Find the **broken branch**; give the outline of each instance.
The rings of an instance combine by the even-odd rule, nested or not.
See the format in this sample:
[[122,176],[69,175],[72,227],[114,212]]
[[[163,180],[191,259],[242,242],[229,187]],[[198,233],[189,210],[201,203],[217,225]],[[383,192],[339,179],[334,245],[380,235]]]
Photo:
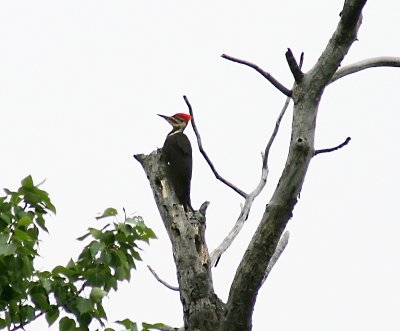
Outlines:
[[289,47],[286,53],[285,52],[286,59],[288,63],[289,67],[296,82],[296,83],[300,83],[303,78],[304,75],[300,68],[301,66],[298,65],[296,60],[290,48]]
[[347,137],[345,141],[337,146],[332,148],[323,149],[317,150],[314,152],[314,156],[315,156],[319,154],[332,152],[344,147],[345,146],[350,142],[351,138],[352,137]]

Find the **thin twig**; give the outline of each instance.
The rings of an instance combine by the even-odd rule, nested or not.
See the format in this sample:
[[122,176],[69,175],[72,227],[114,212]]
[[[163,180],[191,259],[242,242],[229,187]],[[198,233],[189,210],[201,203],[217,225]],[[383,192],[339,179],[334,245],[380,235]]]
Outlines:
[[272,269],[278,260],[285,249],[288,243],[290,234],[289,231],[285,231],[285,232],[280,239],[278,243],[275,251],[268,264],[266,272],[263,278],[262,283],[263,284],[269,275]]
[[366,59],[352,64],[341,67],[336,72],[333,76],[329,83],[330,84],[343,77],[352,74],[369,68],[378,67],[400,67],[400,57],[376,57],[374,58]]
[[263,166],[262,170],[267,173],[266,174],[267,177],[268,173],[268,160],[270,148],[271,148],[277,134],[283,117],[289,105],[291,98],[288,97],[286,100],[284,105],[276,121],[274,129],[272,134],[267,144],[264,152],[263,161]]
[[281,92],[288,97],[292,97],[292,91],[288,89],[278,81],[269,73],[265,71],[261,68],[255,64],[245,60],[240,59],[224,54],[221,57],[228,60],[248,66],[254,69],[264,77],[274,86]]
[[319,155],[317,154],[328,153],[333,152],[339,149],[344,147],[345,146],[350,142],[351,138],[352,137],[347,137],[345,141],[339,145],[335,147],[331,148],[317,150],[314,152],[314,156]]
[[303,72],[301,70],[299,65],[298,65],[296,60],[290,48],[289,47],[287,51],[285,54],[288,64],[294,78],[297,83],[300,83],[304,76]]
[[194,117],[192,107],[188,100],[187,96],[183,96],[184,100],[188,106],[189,112],[192,117],[191,121],[193,129],[197,139],[199,149],[201,153],[210,167],[216,178],[232,189],[240,195],[245,198],[247,197],[247,193],[246,193],[227,180],[220,176],[218,172],[210,159],[204,149],[202,143],[200,135],[194,120]]
[[179,291],[179,287],[176,287],[169,284],[160,278],[154,270],[148,265],[147,266],[149,270],[153,275],[156,279],[158,281],[165,286],[170,289],[174,291]]

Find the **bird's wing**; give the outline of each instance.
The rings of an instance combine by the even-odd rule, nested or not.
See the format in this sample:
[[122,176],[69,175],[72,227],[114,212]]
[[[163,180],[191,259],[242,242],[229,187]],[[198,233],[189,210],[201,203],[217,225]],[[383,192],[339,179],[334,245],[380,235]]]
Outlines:
[[177,139],[177,145],[180,149],[183,154],[187,155],[191,155],[192,151],[190,142],[186,135],[183,135],[178,138],[180,139]]

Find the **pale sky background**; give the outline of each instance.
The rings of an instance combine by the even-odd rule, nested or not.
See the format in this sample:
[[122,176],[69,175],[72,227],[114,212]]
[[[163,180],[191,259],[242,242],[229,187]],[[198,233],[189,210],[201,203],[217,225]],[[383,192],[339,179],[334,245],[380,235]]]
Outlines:
[[[102,227],[105,223],[94,219],[97,213],[111,206],[141,215],[160,238],[144,248],[144,263],[139,263],[130,283],[121,284],[119,293],[111,292],[106,304],[110,321],[128,317],[135,321],[160,322],[179,327],[183,324],[179,293],[170,291],[157,282],[145,267],[149,263],[168,283],[177,284],[171,248],[142,168],[131,156],[136,153],[148,153],[161,146],[170,128],[156,113],[171,114],[188,111],[181,95],[186,94],[192,104],[205,147],[220,173],[247,192],[259,182],[262,152],[286,97],[252,69],[220,59],[220,54],[225,53],[257,63],[289,88],[293,82],[283,54],[290,46],[296,56],[305,51],[304,71],[310,69],[327,43],[337,24],[344,0],[274,1],[75,1],[0,1],[0,74],[1,144],[0,187],[17,188],[21,179],[31,173],[37,183],[46,179],[43,189],[48,191],[59,212],[48,221],[50,235],[43,235],[38,266],[50,269],[78,256],[83,244],[74,240],[90,226]],[[352,142],[339,152],[318,156],[312,161],[299,201],[289,225],[291,236],[288,246],[259,294],[254,314],[253,330],[296,331],[400,330],[400,282],[398,194],[400,161],[398,142],[400,69],[380,68],[365,71],[342,79],[327,88],[320,105],[316,139],[316,148],[333,147],[351,135]],[[198,151],[193,132],[190,126],[187,131],[195,152],[191,199],[195,208],[208,199],[207,238],[210,251],[218,245],[234,224],[243,201],[237,194],[216,180]],[[367,3],[358,41],[353,46],[343,64],[381,55],[400,56],[400,4],[399,0],[380,0]],[[216,292],[225,301],[234,273],[280,175],[287,154],[291,119],[291,106],[271,152],[270,175],[266,190],[258,199],[242,232],[213,272]],[[46,323],[42,320],[27,327],[27,331],[46,330]]]

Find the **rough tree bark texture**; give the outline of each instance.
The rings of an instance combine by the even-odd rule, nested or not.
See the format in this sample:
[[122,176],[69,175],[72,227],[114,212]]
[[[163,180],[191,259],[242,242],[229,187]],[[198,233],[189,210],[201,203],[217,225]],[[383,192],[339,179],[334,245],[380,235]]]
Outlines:
[[[294,103],[292,131],[289,153],[284,169],[277,187],[265,211],[260,224],[237,270],[236,275],[232,284],[226,308],[226,314],[220,330],[241,331],[251,329],[252,314],[257,295],[263,279],[268,263],[274,252],[280,237],[290,219],[308,169],[309,163],[314,155],[314,141],[316,120],[320,99],[325,88],[333,76],[356,37],[362,18],[361,11],[367,0],[349,0],[345,2],[338,26],[327,46],[316,64],[309,72],[302,75],[294,74],[296,80],[292,93]],[[295,66],[292,61],[291,68]],[[292,69],[293,73],[298,71]]]
[[223,304],[214,293],[209,253],[205,241],[206,217],[198,211],[194,214],[185,212],[182,206],[178,204],[174,192],[167,182],[165,162],[162,157],[162,150],[158,149],[149,155],[135,155],[136,159],[142,164],[151,186],[157,206],[172,244],[174,260],[176,265],[180,296],[183,307],[185,329],[196,331],[205,330],[218,330],[223,312]]
[[143,167],[149,180],[159,210],[172,244],[184,314],[184,329],[192,331],[196,330],[207,331],[246,331],[252,328],[252,315],[257,295],[266,273],[268,264],[275,251],[278,242],[291,216],[304,181],[310,161],[314,155],[314,141],[316,121],[319,103],[324,90],[331,80],[356,37],[362,18],[361,12],[367,0],[346,0],[340,18],[337,28],[314,67],[308,72],[303,74],[290,51],[286,54],[289,66],[295,79],[295,85],[291,91],[282,86],[274,79],[273,83],[267,76],[266,78],[283,93],[290,96],[294,102],[292,131],[288,157],[278,185],[270,201],[267,205],[259,226],[241,261],[232,284],[227,304],[223,304],[214,293],[209,253],[204,239],[205,223],[205,216],[197,212],[193,215],[185,213],[182,207],[176,204],[176,199],[167,182],[160,149],[147,156],[143,155],[135,155]]

